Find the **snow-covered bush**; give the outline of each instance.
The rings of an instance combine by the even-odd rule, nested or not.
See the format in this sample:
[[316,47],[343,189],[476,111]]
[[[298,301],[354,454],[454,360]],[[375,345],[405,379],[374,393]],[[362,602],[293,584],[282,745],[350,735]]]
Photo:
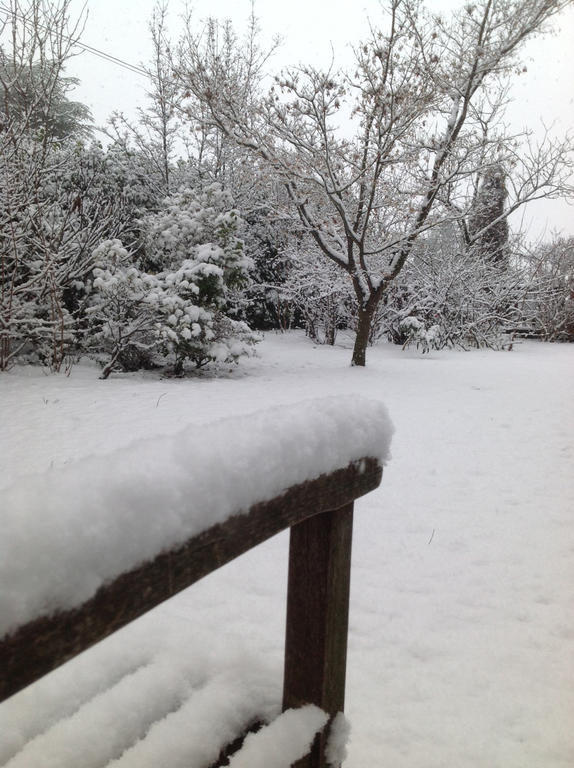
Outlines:
[[442,347],[441,330],[438,324],[430,326],[428,329],[421,320],[413,316],[407,316],[399,325],[400,332],[406,336],[404,347],[413,343],[427,353],[430,349]]
[[245,323],[228,318],[225,313],[228,291],[245,280],[249,263],[243,252],[243,244],[237,235],[240,221],[237,212],[226,207],[229,197],[215,185],[197,195],[188,190],[168,198],[159,212],[145,216],[141,221],[145,262],[155,271],[144,271],[136,265],[134,258],[117,239],[105,241],[93,252],[98,264],[93,271],[89,286],[90,298],[89,317],[97,330],[91,336],[96,349],[104,349],[109,356],[103,375],[107,376],[114,366],[126,367],[126,362],[156,352],[172,358],[175,372],[181,375],[186,360],[200,366],[212,361],[222,362],[237,361],[240,356],[248,354],[258,338]]
[[93,255],[96,264],[86,285],[89,296],[89,305],[86,312],[91,331],[88,336],[92,350],[109,355],[101,377],[106,378],[117,364],[124,368],[133,367],[126,361],[136,359],[139,368],[155,347],[154,330],[157,317],[149,298],[156,284],[156,278],[140,271],[133,263],[133,259],[118,239],[104,241],[96,248]]
[[483,347],[500,348],[509,344],[511,333],[522,326],[524,298],[527,290],[527,277],[519,264],[500,263],[488,258],[474,248],[466,248],[462,238],[454,226],[439,229],[418,244],[414,258],[403,270],[400,282],[395,282],[388,291],[378,320],[379,334],[398,344],[406,346],[413,344],[425,351],[447,347]]
[[526,256],[526,269],[529,276],[529,287],[524,303],[524,311],[529,317],[527,328],[532,334],[549,341],[574,341],[574,238],[559,239],[542,246]]
[[235,361],[242,355],[247,354],[258,339],[243,322],[235,321],[225,315],[231,290],[240,288],[246,283],[251,261],[244,253],[244,245],[239,236],[241,221],[239,214],[231,205],[230,195],[217,184],[212,184],[199,191],[185,189],[167,198],[160,211],[142,218],[144,260],[150,270],[155,272],[156,286],[149,299],[153,303],[157,318],[156,333],[161,349],[175,357],[175,371],[181,373],[186,359],[199,366],[211,361]]
[[[203,297],[201,290],[195,292],[192,288],[197,288],[201,280],[193,283],[193,277],[205,277],[206,269],[196,270],[197,265],[189,260],[176,272],[161,273],[154,277],[155,284],[148,298],[149,305],[153,307],[156,320],[154,330],[159,347],[164,354],[173,355],[175,373],[182,374],[185,360],[189,360],[199,367],[210,362],[236,362],[241,356],[249,354],[259,337],[250,330],[246,323],[228,318],[221,310],[210,306],[211,296]],[[202,306],[204,298],[208,298],[206,306]]]
[[308,241],[286,250],[289,256],[289,276],[280,289],[280,294],[302,317],[308,335],[316,342],[334,345],[338,330],[352,323],[352,307],[354,302],[351,283],[347,274],[336,268],[333,264],[316,252],[316,248]]

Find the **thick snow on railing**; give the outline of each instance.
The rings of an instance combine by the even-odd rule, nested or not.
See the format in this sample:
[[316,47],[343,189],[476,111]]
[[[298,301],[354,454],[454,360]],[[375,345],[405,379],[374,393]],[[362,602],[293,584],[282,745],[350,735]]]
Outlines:
[[332,397],[286,406],[201,426],[190,425],[174,436],[143,440],[104,456],[89,456],[59,470],[28,477],[0,493],[0,637],[22,623],[57,610],[76,607],[93,596],[102,584],[242,511],[256,503],[272,499],[290,487],[346,466],[352,461],[368,456],[388,461],[392,428],[386,409],[379,403],[358,398]]

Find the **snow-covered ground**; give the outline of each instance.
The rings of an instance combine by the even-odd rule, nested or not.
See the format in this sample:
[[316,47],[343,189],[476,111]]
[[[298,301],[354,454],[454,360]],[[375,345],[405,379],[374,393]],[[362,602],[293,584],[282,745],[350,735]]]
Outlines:
[[[77,366],[69,378],[23,369],[0,376],[0,489],[29,474],[65,465],[89,454],[104,455],[140,437],[175,434],[184,426],[322,396],[356,393],[386,403],[396,428],[390,461],[379,489],[356,504],[346,711],[353,728],[346,767],[440,768],[568,768],[574,764],[574,615],[571,596],[574,579],[574,345],[519,344],[512,352],[442,352],[424,356],[385,345],[370,350],[367,369],[351,369],[349,348],[313,347],[301,334],[268,335],[259,350],[260,358],[246,361],[220,378],[161,379],[156,375],[124,375],[100,382],[96,367]],[[167,636],[196,634],[201,640],[242,655],[244,647],[279,673],[283,649],[287,540],[286,533],[248,553],[164,605],[145,621]]]

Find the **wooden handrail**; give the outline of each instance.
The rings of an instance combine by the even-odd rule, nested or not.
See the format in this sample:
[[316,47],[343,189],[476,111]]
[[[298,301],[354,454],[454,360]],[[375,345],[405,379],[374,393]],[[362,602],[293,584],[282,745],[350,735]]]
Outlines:
[[[31,620],[0,640],[0,702],[203,577],[285,529],[291,528],[284,694],[284,708],[312,702],[333,715],[343,709],[345,676],[353,501],[377,487],[381,481],[382,469],[377,460],[367,457],[344,468],[292,487],[276,498],[254,505],[245,514],[236,515],[192,538],[183,545],[164,553],[124,574],[100,588],[92,598],[79,607]],[[323,743],[318,741],[311,756],[300,764],[310,767],[323,765]]]

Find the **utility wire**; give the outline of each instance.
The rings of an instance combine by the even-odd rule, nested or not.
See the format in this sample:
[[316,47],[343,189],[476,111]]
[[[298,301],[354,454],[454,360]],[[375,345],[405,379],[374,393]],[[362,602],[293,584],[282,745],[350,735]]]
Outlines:
[[[109,62],[141,76],[149,77],[149,74],[142,68],[125,61],[117,57],[100,50],[92,46],[73,40],[68,36],[62,34],[62,38],[85,51],[101,58]],[[45,25],[39,24],[28,19],[20,14],[16,13],[9,9],[0,6],[0,13],[6,14],[5,18],[15,17],[24,22],[34,26],[34,24],[44,29],[49,29]]]
[[83,43],[78,42],[74,44],[89,53],[90,53],[119,66],[127,70],[143,76],[147,77],[150,75],[144,69],[129,63],[119,58]]

